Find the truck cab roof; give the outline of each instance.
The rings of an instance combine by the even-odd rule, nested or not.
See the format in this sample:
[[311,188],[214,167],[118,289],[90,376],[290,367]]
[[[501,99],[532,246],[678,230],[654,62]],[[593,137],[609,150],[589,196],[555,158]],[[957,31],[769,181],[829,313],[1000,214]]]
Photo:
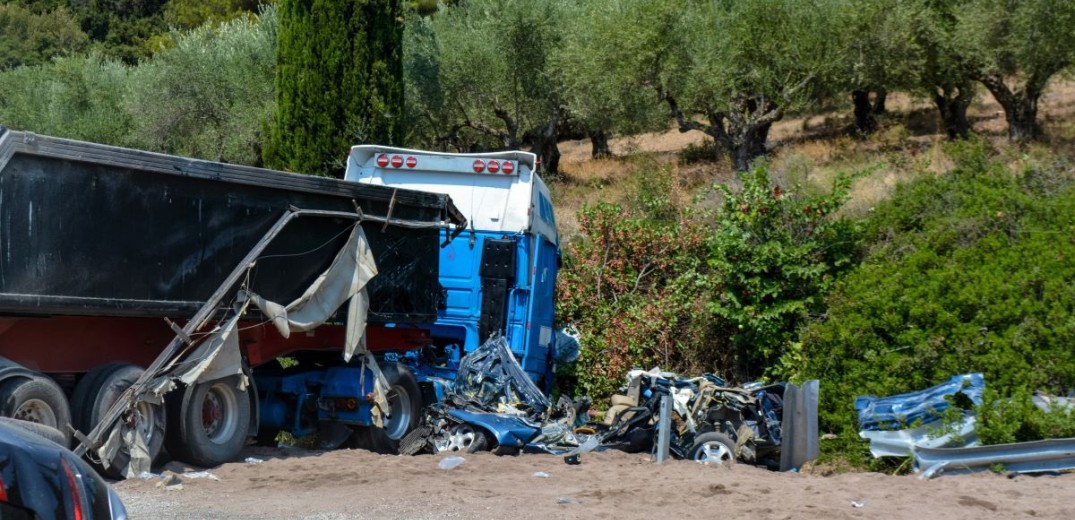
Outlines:
[[537,160],[533,153],[518,151],[467,154],[433,152],[375,145],[358,145],[351,148],[346,169],[345,180],[360,183],[380,185],[447,194],[475,229],[485,231],[501,231],[505,233],[534,233],[545,237],[554,244],[559,244],[554,212],[548,188],[536,173]]

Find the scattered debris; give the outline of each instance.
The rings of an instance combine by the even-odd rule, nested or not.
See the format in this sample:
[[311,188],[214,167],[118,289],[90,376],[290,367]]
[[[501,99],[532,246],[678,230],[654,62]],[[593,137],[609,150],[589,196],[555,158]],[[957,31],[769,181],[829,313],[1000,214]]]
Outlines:
[[191,472],[183,473],[182,476],[183,478],[192,479],[205,479],[217,481],[221,479],[213,474],[207,471],[200,471],[196,472]]
[[441,459],[438,463],[438,468],[444,470],[449,470],[454,469],[461,466],[465,463],[465,459],[460,456],[448,456]]
[[577,501],[570,497],[562,496],[563,497],[559,497],[557,503],[560,504],[573,504],[578,503]]
[[261,464],[265,461],[264,460],[252,457],[247,457],[244,461],[246,464],[251,465],[257,465]]
[[[922,390],[885,397],[862,396],[855,399],[861,437],[870,441],[871,452],[875,458],[887,456],[905,457],[911,455],[914,447],[936,448],[976,446],[979,442],[975,429],[976,418],[970,406],[981,404],[985,385],[982,373],[955,375],[945,383]],[[944,424],[941,417],[952,405],[952,401],[961,396],[966,399],[962,420],[958,425]]]
[[547,473],[542,471],[537,471],[539,472],[535,472],[532,476],[535,478],[548,478],[551,476]]
[[860,501],[851,501],[851,506],[854,508],[860,508],[864,506],[864,502]]

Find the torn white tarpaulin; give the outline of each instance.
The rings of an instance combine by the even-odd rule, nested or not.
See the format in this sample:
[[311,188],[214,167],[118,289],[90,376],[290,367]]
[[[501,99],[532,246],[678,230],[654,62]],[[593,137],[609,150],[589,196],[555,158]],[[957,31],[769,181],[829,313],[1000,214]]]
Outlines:
[[193,352],[184,357],[182,361],[171,366],[147,385],[147,391],[137,398],[146,401],[156,400],[176,387],[176,380],[189,386],[198,383],[210,381],[234,375],[240,375],[240,388],[245,387],[246,379],[242,369],[242,360],[238,341],[237,324],[246,308],[245,303],[235,315],[221,326],[216,327],[198,346]]
[[356,225],[348,241],[334,259],[331,266],[315,280],[299,298],[285,306],[265,299],[255,293],[247,293],[254,303],[274,324],[282,336],[286,338],[294,331],[309,331],[319,326],[335,313],[344,302],[350,299],[347,320],[344,359],[349,361],[356,351],[364,351],[365,329],[368,307],[368,295],[364,287],[378,272],[364,232],[360,225]]
[[106,440],[96,451],[103,467],[107,468],[118,459],[117,454],[121,451],[129,455],[126,468],[120,468],[126,478],[133,478],[141,473],[150,471],[152,462],[147,446],[145,437],[138,421],[148,421],[152,419],[142,417],[141,414],[135,413],[131,417],[134,423],[130,424],[126,421],[118,421],[112,428]]

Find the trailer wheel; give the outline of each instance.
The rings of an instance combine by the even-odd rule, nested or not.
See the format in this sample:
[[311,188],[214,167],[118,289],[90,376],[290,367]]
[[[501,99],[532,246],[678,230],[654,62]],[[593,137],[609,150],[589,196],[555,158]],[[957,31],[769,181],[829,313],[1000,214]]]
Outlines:
[[384,365],[382,371],[389,384],[387,398],[390,410],[390,414],[384,424],[384,432],[388,438],[398,442],[410,431],[416,427],[420,416],[422,396],[416,379],[409,369],[398,363]]
[[70,446],[70,435],[66,429],[71,422],[70,408],[62,389],[48,377],[41,375],[32,375],[25,377],[13,377],[5,381],[0,386],[0,415],[20,420],[42,424],[60,431],[65,441],[61,443],[65,448]]
[[180,392],[174,392],[168,404],[168,428],[165,442],[170,454],[176,458],[203,467],[216,466],[235,459],[245,443],[251,414],[250,403],[245,390],[239,390],[240,376],[232,376],[191,386]]
[[418,425],[422,402],[422,397],[416,378],[406,366],[398,363],[386,363],[381,369],[389,385],[387,396],[390,414],[385,420],[383,428],[369,427],[356,427],[351,439],[352,447],[384,454],[394,454],[399,452],[400,442],[406,435]]
[[[84,433],[89,433],[102,419],[109,409],[120,397],[143,373],[143,368],[129,364],[116,363],[98,366],[86,374],[76,386],[72,398],[75,426]],[[163,405],[158,406],[140,401],[136,406],[136,412],[142,419],[137,424],[146,443],[146,447],[151,461],[155,460],[160,453],[164,442],[166,426],[166,414]],[[118,451],[107,467],[95,464],[96,469],[110,478],[122,478],[130,460],[130,453],[124,444]]]
[[699,435],[689,453],[691,459],[704,464],[715,464],[719,465],[728,464],[733,464],[735,461],[735,442],[725,435],[720,433],[712,432]]

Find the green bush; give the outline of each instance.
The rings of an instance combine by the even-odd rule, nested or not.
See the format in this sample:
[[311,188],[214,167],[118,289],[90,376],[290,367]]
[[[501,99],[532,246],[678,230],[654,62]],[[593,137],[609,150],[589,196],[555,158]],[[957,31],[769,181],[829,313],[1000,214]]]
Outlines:
[[[879,206],[868,222],[869,255],[863,263],[841,281],[827,299],[828,314],[805,327],[801,335],[803,364],[796,377],[821,379],[821,428],[855,440],[854,397],[862,394],[888,395],[930,387],[957,373],[983,371],[992,396],[1010,396],[1026,388],[1062,393],[1075,383],[1075,261],[1075,186],[1066,165],[1037,165],[1010,172],[981,141],[950,147],[955,166],[950,172],[934,175],[923,173],[916,181],[899,186],[891,200]],[[1007,405],[995,405],[1006,417],[1027,415]],[[1025,435],[1002,433],[997,438]]]
[[582,334],[582,349],[575,373],[582,390],[598,401],[616,389],[628,369],[658,367],[683,373],[713,372],[737,382],[759,377],[796,345],[794,333],[800,322],[823,311],[821,295],[833,284],[838,273],[852,265],[856,245],[854,224],[834,215],[845,198],[849,180],[841,178],[831,193],[816,196],[796,187],[776,187],[764,165],[742,175],[742,190],[718,187],[723,202],[708,212],[677,206],[666,196],[671,182],[667,171],[637,173],[639,190],[631,208],[605,204],[586,208],[578,215],[581,235],[566,246],[565,267],[559,280],[558,317],[575,324]]

